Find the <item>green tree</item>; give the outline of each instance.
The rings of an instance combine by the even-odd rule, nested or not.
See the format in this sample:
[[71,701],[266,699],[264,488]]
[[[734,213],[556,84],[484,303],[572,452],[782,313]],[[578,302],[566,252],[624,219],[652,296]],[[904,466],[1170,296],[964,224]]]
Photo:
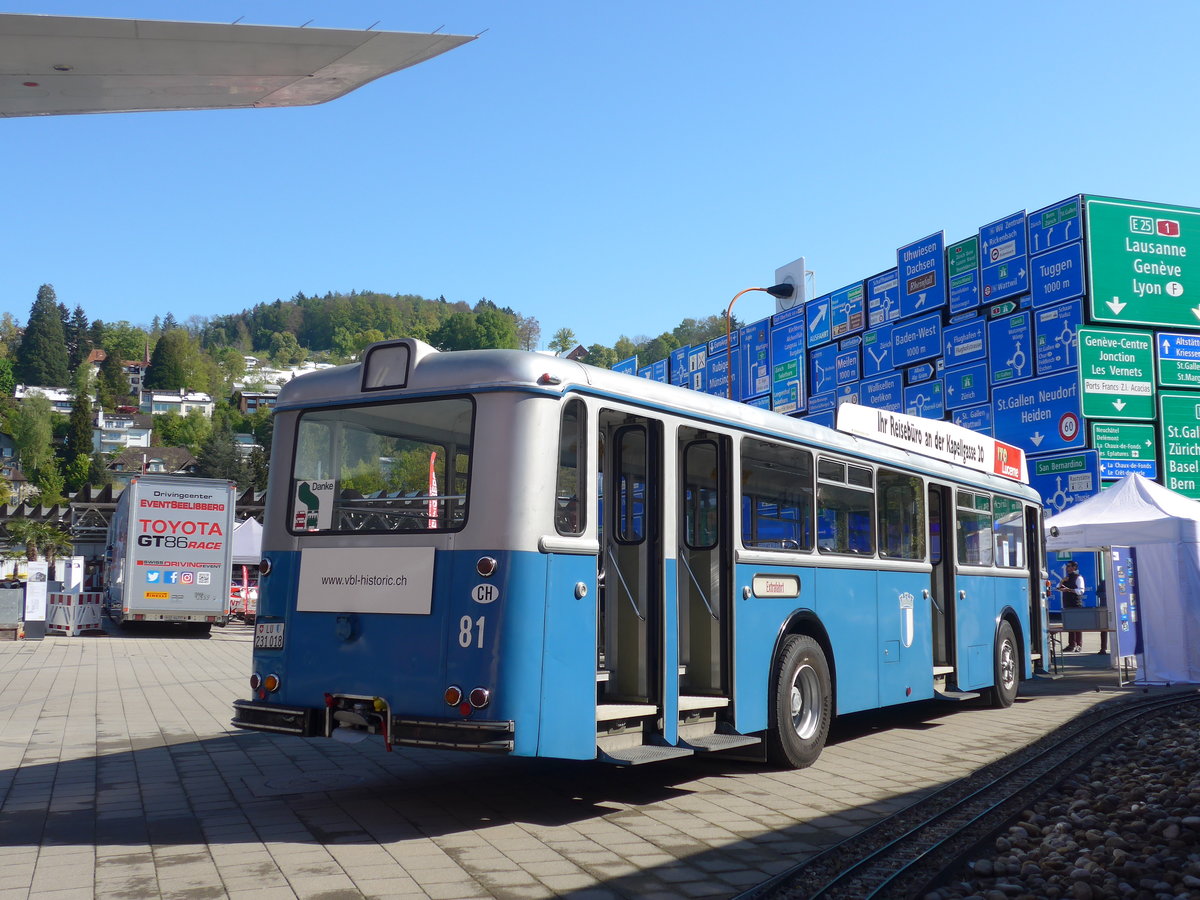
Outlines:
[[11,312],[0,313],[0,357],[10,358],[14,357],[21,340],[21,331]]
[[430,336],[431,343],[439,349],[448,351],[477,349],[481,346],[479,331],[474,313],[459,311],[451,314]]
[[12,397],[17,383],[13,373],[12,361],[7,358],[0,358],[0,396],[7,397]]
[[516,324],[513,317],[493,307],[489,309],[485,309],[476,314],[476,325],[479,336],[479,346],[483,348],[518,349],[518,338]]
[[78,368],[87,358],[91,351],[90,330],[90,323],[82,307],[77,305],[73,311],[65,330],[68,352],[68,367],[72,371]]
[[537,319],[531,316],[527,317],[516,316],[516,325],[518,344],[519,349],[530,351],[537,350],[542,330]]
[[625,335],[621,335],[613,348],[618,362],[629,358],[637,354],[637,345]]
[[68,383],[69,375],[67,345],[56,297],[53,286],[45,283],[40,288],[30,313],[29,321],[19,346],[14,367],[14,374],[20,384],[43,386],[63,386]]
[[549,344],[548,348],[560,356],[569,352],[577,346],[578,342],[575,333],[569,328],[564,327],[557,330]]
[[212,432],[211,421],[198,409],[192,409],[184,416],[171,412],[153,416],[153,441],[157,446],[186,447],[195,455]]
[[301,362],[307,357],[307,351],[301,347],[294,333],[286,331],[282,332],[275,332],[271,335],[269,348],[272,360],[279,366],[292,366]]
[[247,474],[233,439],[232,432],[224,428],[213,430],[203,444],[197,456],[197,472],[201,477],[226,479],[237,482],[240,486],[247,481]]
[[33,473],[53,463],[52,441],[53,437],[53,411],[50,402],[44,395],[34,393],[22,400],[10,418],[9,423],[19,463],[27,478],[33,480]]
[[[66,458],[71,459],[77,456],[89,457],[93,450],[93,410],[89,392],[88,366],[84,365],[76,369],[74,396],[70,413],[66,444]],[[81,483],[76,485],[73,489],[80,487]]]
[[598,343],[590,346],[584,361],[589,364],[602,368],[611,369],[618,360],[616,352],[611,348]]
[[183,328],[173,328],[164,332],[155,345],[150,362],[150,367],[144,382],[146,389],[177,390],[196,386],[199,381],[200,351],[192,337]]
[[106,356],[100,367],[96,387],[98,401],[101,407],[111,412],[115,410],[115,406],[124,404],[130,394],[130,384],[123,367],[120,357],[114,352],[106,351]]

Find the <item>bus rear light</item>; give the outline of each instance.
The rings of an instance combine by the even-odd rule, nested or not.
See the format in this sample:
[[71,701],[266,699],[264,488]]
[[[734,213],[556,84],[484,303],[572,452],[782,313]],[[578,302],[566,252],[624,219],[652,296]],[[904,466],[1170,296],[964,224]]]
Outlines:
[[481,709],[487,706],[490,702],[490,691],[482,687],[476,687],[469,693],[469,702],[472,707],[476,709]]
[[496,571],[498,567],[497,560],[491,557],[485,557],[479,559],[476,566],[477,572],[481,577],[491,577]]
[[274,693],[278,691],[281,685],[280,678],[275,674],[268,674],[263,680],[262,684],[266,691],[270,693]]
[[470,704],[465,700],[458,705],[458,711],[462,717],[466,717],[470,715],[472,711]]
[[251,689],[256,692],[258,691],[262,684],[262,677],[257,673],[253,673],[250,677],[249,681]]
[[560,385],[562,381],[561,377],[548,373],[544,373],[537,379],[537,383],[541,385]]
[[463,700],[463,692],[461,688],[456,685],[452,685],[447,687],[444,693],[444,699],[447,705],[453,707],[457,707]]
[[336,705],[336,701],[334,697],[331,693],[324,693],[324,703],[327,708],[334,708]]

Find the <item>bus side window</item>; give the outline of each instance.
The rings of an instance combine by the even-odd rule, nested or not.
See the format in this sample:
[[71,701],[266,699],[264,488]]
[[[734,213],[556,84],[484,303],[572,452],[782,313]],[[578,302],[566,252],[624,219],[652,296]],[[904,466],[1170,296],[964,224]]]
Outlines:
[[925,558],[925,538],[926,528],[923,485],[919,477],[880,468],[877,474],[877,505],[880,555],[887,558],[921,560]]
[[1026,565],[1025,552],[1024,512],[1019,500],[997,496],[994,499],[994,535],[996,564],[1001,567],[1022,568]]
[[558,450],[555,504],[555,526],[558,533],[564,535],[578,535],[583,533],[586,525],[586,510],[582,491],[585,479],[586,447],[586,408],[582,400],[572,398],[564,406],[562,417]]
[[865,556],[874,555],[873,472],[868,468],[833,459],[821,458],[818,463],[818,546],[821,552]]
[[793,551],[812,550],[814,540],[813,461],[811,452],[746,438],[741,448],[741,521],[743,547]]
[[992,497],[987,494],[958,489],[956,503],[956,530],[958,551],[957,556],[960,565],[992,566],[993,561]]

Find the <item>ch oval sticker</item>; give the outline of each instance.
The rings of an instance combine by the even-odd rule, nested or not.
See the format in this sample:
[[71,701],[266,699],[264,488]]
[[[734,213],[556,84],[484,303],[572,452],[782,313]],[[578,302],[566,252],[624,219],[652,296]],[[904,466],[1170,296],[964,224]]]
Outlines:
[[499,599],[499,590],[494,584],[482,583],[475,586],[471,591],[471,597],[476,603],[485,604],[489,604]]

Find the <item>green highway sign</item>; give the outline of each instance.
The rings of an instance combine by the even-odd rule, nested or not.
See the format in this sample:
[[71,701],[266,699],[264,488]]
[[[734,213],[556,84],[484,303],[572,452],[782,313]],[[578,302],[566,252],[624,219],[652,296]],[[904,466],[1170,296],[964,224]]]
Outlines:
[[1195,499],[1200,499],[1200,393],[1190,392],[1161,392],[1158,397],[1161,412],[1160,423],[1162,433],[1163,483],[1170,489]]
[[1156,426],[1149,424],[1136,424],[1116,422],[1090,422],[1092,447],[1099,453],[1101,479],[1118,479],[1135,472],[1149,479],[1157,479],[1157,441]]
[[979,239],[976,235],[946,247],[948,273],[951,277],[964,274],[978,269],[979,263]]
[[1078,333],[1079,365],[1082,411],[1085,418],[1149,419],[1155,418],[1154,392],[1155,370],[1153,333],[1126,330],[1079,328]]
[[1085,196],[1085,211],[1089,276],[1088,294],[1092,321],[1200,328],[1200,209],[1152,204]]

